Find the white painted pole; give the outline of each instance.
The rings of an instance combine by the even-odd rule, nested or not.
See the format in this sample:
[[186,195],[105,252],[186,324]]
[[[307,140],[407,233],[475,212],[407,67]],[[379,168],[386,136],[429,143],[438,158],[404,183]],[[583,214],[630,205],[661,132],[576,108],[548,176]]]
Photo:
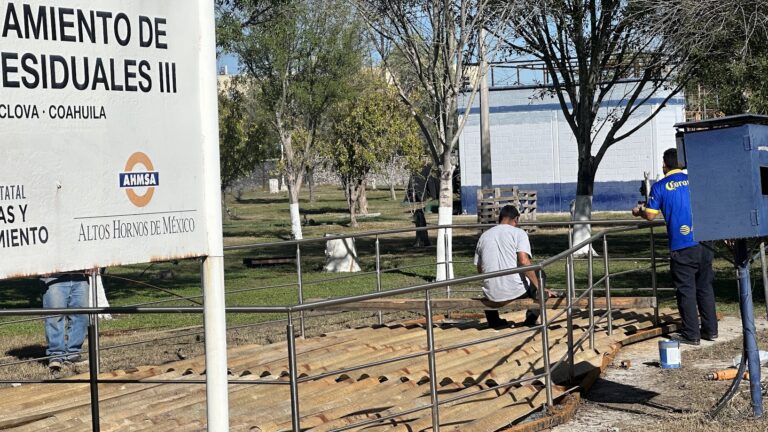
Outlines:
[[203,263],[204,308],[205,349],[206,369],[206,403],[207,409],[208,431],[229,431],[228,398],[227,349],[226,337],[225,300],[223,290],[224,283],[223,256],[208,256]]
[[481,151],[481,189],[489,189],[493,187],[492,178],[491,139],[489,121],[489,92],[487,74],[489,70],[488,64],[486,59],[485,32],[485,28],[480,28],[478,35],[478,45],[479,61],[478,76],[480,88],[480,96],[479,100],[480,106]]
[[203,275],[205,349],[206,367],[207,425],[208,431],[229,431],[227,357],[223,246],[219,158],[216,74],[216,58],[214,5],[212,0],[197,0],[200,13],[200,62],[199,66],[200,80],[201,121],[204,138],[204,173],[205,213],[207,224],[208,257],[203,261],[202,269]]

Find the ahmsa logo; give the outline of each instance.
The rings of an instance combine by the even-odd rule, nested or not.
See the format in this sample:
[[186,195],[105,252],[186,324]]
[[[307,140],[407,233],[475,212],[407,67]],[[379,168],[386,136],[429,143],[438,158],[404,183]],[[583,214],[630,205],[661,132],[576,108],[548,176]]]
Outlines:
[[[150,203],[156,187],[159,186],[159,173],[155,171],[152,162],[146,154],[142,152],[135,152],[129,158],[125,166],[125,172],[119,174],[119,182],[120,188],[125,188],[129,200],[137,207],[143,207]],[[138,165],[143,165],[144,171],[134,171]],[[136,193],[136,190],[143,191],[143,194]]]

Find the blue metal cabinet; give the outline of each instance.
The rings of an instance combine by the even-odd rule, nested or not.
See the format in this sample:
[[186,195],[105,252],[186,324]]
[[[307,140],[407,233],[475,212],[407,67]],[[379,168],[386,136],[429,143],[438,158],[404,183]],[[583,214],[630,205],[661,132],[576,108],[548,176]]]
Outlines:
[[744,115],[710,121],[685,123],[676,126],[685,129],[682,142],[684,152],[677,152],[684,156],[688,170],[693,222],[693,233],[695,241],[722,240],[768,236],[768,126],[760,123],[768,122],[768,117]]

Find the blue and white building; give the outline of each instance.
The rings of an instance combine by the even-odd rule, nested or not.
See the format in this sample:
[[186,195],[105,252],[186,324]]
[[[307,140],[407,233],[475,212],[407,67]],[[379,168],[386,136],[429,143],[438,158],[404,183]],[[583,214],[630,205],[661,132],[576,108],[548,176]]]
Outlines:
[[[518,186],[523,189],[534,189],[538,191],[538,212],[569,212],[569,204],[575,197],[578,166],[578,151],[575,139],[555,96],[537,97],[541,90],[520,87],[491,89],[489,98],[492,170],[492,182],[494,187]],[[594,188],[593,209],[597,211],[628,211],[640,198],[639,187],[645,171],[654,179],[663,176],[661,165],[662,154],[668,148],[675,146],[675,132],[673,125],[684,120],[685,99],[681,94],[672,98],[651,121],[626,139],[615,144],[608,150],[597,171]],[[477,94],[461,135],[459,147],[462,210],[468,214],[476,214],[476,193],[481,183],[480,127],[479,96]],[[665,94],[656,94],[636,111],[623,130],[628,130],[646,118],[662,104],[665,98]],[[605,102],[606,106],[621,106],[627,89],[619,87],[613,90],[613,95],[622,95]],[[609,110],[601,110],[599,115],[605,118]],[[594,145],[593,155],[600,146]]]

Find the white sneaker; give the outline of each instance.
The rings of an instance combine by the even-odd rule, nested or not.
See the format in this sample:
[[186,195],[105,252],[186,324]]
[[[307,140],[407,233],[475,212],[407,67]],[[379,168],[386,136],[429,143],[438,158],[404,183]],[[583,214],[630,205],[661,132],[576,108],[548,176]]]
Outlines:
[[62,361],[59,359],[50,359],[48,365],[49,369],[53,372],[57,372],[61,370],[62,368]]

